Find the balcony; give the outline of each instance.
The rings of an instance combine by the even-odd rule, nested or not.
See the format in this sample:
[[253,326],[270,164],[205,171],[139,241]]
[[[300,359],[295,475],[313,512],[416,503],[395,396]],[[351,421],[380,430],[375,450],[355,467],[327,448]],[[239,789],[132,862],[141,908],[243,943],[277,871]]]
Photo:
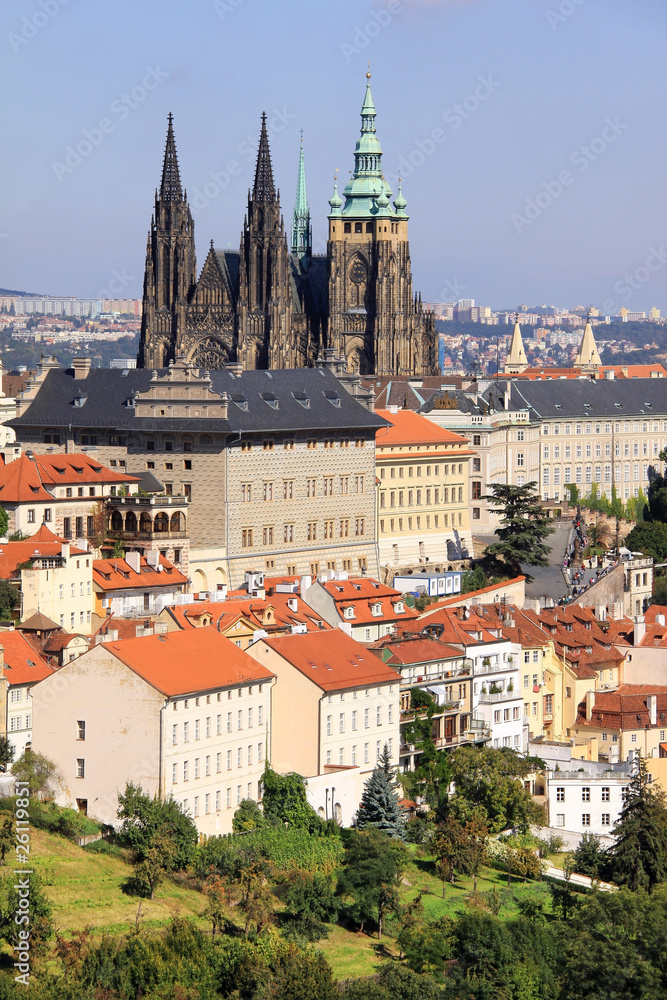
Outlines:
[[489,704],[494,704],[506,701],[520,699],[520,694],[512,688],[504,691],[491,693],[487,692],[480,693],[479,698],[480,703]]
[[169,530],[131,530],[112,530],[107,531],[110,538],[116,538],[126,541],[136,541],[140,540],[149,541],[167,541],[171,539],[188,539],[188,532],[184,530],[177,530],[173,531]]

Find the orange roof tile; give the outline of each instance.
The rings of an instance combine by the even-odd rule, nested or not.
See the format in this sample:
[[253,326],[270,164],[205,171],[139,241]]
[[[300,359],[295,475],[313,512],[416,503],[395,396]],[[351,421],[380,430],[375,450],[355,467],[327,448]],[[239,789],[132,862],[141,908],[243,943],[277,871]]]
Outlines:
[[[43,524],[34,535],[23,541],[0,543],[0,578],[7,579],[16,577],[18,566],[31,560],[42,558],[52,558],[61,556],[63,546],[70,543],[58,537]],[[70,556],[91,555],[84,550],[70,546]]]
[[40,500],[49,501],[54,500],[53,487],[59,483],[66,484],[89,485],[122,484],[139,482],[137,478],[111,470],[89,456],[81,454],[57,455],[23,455],[11,462],[5,463],[4,456],[0,456],[0,501],[4,504],[26,503]]
[[212,627],[206,627],[132,639],[104,644],[104,647],[155,688],[170,697],[258,682],[270,681],[274,675]]
[[471,600],[481,595],[489,594],[502,591],[511,585],[519,583],[525,579],[525,576],[518,576],[518,577],[507,580],[499,584],[491,585],[487,587],[464,594],[459,594],[435,603],[429,604],[422,613],[422,617],[427,616],[434,611],[460,603],[462,599]]
[[4,651],[5,675],[10,686],[27,685],[35,684],[55,672],[36,651],[33,645],[18,631],[14,630],[0,633],[0,646]]
[[261,640],[273,649],[323,691],[332,691],[365,687],[386,683],[400,683],[400,674],[386,665],[376,656],[341,630],[333,630],[326,632],[311,632],[304,634],[279,637],[268,637]]
[[437,445],[443,450],[451,449],[457,454],[469,454],[467,439],[455,433],[440,427],[431,420],[412,410],[404,409],[394,413],[387,410],[376,410],[376,414],[389,422],[391,426],[382,428],[376,432],[376,447],[383,448],[407,445]]
[[143,589],[150,587],[183,586],[187,584],[187,578],[168,561],[160,556],[160,564],[163,568],[161,572],[148,563],[146,558],[142,557],[140,563],[140,573],[136,572],[124,559],[116,558],[93,560],[93,584],[101,590],[106,592],[136,588]]
[[463,655],[462,650],[429,637],[412,636],[408,638],[391,640],[381,639],[369,644],[367,648],[371,650],[385,662],[391,665],[401,665],[432,662],[437,660],[460,659]]
[[[622,730],[636,730],[648,728],[665,728],[667,716],[667,686],[660,686],[640,684],[623,684],[613,691],[606,692],[600,691],[595,692],[595,699],[590,720],[586,720],[586,704],[583,700],[578,707],[577,725]],[[647,698],[651,694],[657,695],[657,717],[655,727],[651,726],[648,709]]]

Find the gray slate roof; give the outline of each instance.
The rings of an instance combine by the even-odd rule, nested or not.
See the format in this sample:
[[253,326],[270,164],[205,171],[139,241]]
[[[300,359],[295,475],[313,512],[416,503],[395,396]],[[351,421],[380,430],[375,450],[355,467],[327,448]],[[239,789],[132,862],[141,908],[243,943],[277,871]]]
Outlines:
[[[149,430],[196,432],[238,433],[322,430],[373,430],[386,425],[386,421],[371,412],[348,392],[329,370],[311,368],[268,371],[263,370],[243,372],[237,375],[228,370],[211,370],[210,375],[214,391],[221,394],[226,391],[230,398],[227,420],[215,418],[170,418],[136,417],[134,408],[126,404],[134,395],[148,390],[153,373],[150,369],[125,369],[91,369],[86,378],[75,380],[72,370],[50,369],[36,396],[23,415],[8,423],[16,429],[19,440],[21,429],[51,427],[96,428],[115,429],[120,431]],[[85,403],[78,407],[74,402],[76,397],[85,398]],[[166,376],[168,369],[160,369],[158,374]]]
[[567,417],[595,417],[620,419],[626,416],[638,416],[647,417],[667,414],[667,379],[647,379],[602,380],[564,379],[545,381],[512,380],[512,399],[520,404],[523,400],[534,412],[535,416],[544,419],[555,419]]

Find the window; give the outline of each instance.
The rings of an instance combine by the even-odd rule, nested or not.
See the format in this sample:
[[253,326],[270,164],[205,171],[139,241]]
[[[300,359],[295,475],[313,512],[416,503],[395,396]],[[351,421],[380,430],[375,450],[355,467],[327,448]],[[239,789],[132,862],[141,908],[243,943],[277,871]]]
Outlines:
[[326,732],[328,736],[332,736],[332,716],[328,714],[326,721]]
[[253,547],[253,528],[243,528],[241,535],[241,543],[242,547]]
[[341,734],[345,732],[345,717],[344,713],[340,713],[339,718],[339,733],[342,733]]
[[172,783],[176,783],[177,781],[177,764],[173,762],[172,767]]
[[382,724],[382,710],[381,706],[377,706],[376,711],[376,725],[381,726]]
[[582,814],[582,821],[581,825],[585,827],[590,827],[590,814]]
[[556,802],[565,802],[565,786],[558,786],[556,789]]
[[602,787],[601,792],[601,800],[604,802],[610,802],[610,787]]
[[[184,721],[183,728],[183,739],[186,744],[189,740],[189,723]],[[187,707],[187,704],[184,706]]]
[[480,500],[482,495],[482,486],[481,481],[472,481],[472,500]]
[[249,483],[242,483],[241,486],[241,498],[242,502],[251,502],[252,498],[252,485]]
[[232,766],[232,751],[228,749],[227,753],[226,764],[227,770],[231,770]]
[[76,761],[76,778],[85,778],[85,760],[79,757]]
[[81,721],[77,721],[77,738],[81,741],[85,741],[86,737],[86,726],[85,721],[79,720]]
[[610,826],[610,814],[604,812],[601,816],[601,825],[604,826]]
[[586,802],[590,801],[590,787],[582,787],[582,801]]

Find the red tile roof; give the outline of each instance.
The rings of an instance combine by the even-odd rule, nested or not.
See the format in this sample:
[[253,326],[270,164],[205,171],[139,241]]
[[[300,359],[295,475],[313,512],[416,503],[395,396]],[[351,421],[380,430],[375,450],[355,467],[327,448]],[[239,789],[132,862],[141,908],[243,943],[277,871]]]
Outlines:
[[[14,578],[17,574],[17,567],[26,562],[35,559],[61,556],[63,546],[70,543],[58,537],[43,524],[35,534],[28,539],[23,541],[0,543],[0,578],[5,579]],[[87,551],[71,546],[69,556],[90,555]]]
[[104,644],[104,647],[155,688],[170,697],[250,683],[269,681],[274,675],[212,627],[206,627],[132,639]]
[[[592,709],[590,720],[586,721],[586,704],[583,700],[578,707],[577,726],[587,726],[598,729],[603,728],[622,730],[638,730],[648,728],[665,728],[667,724],[667,686],[623,684],[613,691],[607,692],[595,691],[595,702]],[[647,699],[650,694],[657,695],[657,717],[655,726],[651,727]]]
[[54,497],[53,488],[59,484],[67,485],[124,484],[139,482],[137,478],[111,470],[89,456],[82,454],[72,454],[44,455],[40,454],[31,456],[23,455],[11,462],[5,463],[4,456],[0,455],[0,502],[7,504],[26,503],[34,501],[52,501]]
[[159,571],[148,563],[143,556],[140,563],[140,570],[138,574],[124,559],[116,558],[93,560],[93,584],[101,590],[106,592],[136,588],[142,590],[149,587],[185,586],[188,579],[167,560],[161,556],[159,561],[163,569]]
[[389,640],[381,639],[369,644],[367,648],[382,659],[384,663],[400,666],[411,664],[429,663],[451,659],[461,659],[463,655],[462,650],[429,637],[416,636],[407,638]]
[[33,645],[18,631],[14,630],[0,633],[0,646],[4,651],[5,675],[10,686],[27,685],[35,684],[55,672],[36,651]]
[[400,683],[400,674],[383,663],[378,657],[340,630],[331,630],[327,632],[310,632],[306,634],[277,637],[268,637],[261,640],[283,657],[319,688],[325,691],[337,691],[347,689],[368,687],[386,683]]
[[[321,584],[334,601],[341,619],[363,624],[380,621],[391,622],[407,622],[418,617],[418,612],[407,606],[400,592],[367,577],[358,577],[345,580],[331,580]],[[354,618],[346,619],[344,612],[346,607],[354,607]],[[380,604],[380,614],[373,614],[371,607]],[[396,607],[398,603],[402,604],[404,610],[398,611]]]
[[489,595],[495,592],[500,593],[509,586],[520,583],[525,580],[525,576],[518,576],[518,577],[507,580],[499,584],[494,584],[484,588],[463,594],[454,595],[441,601],[432,603],[427,606],[422,614],[422,617],[438,609],[452,606],[461,603],[462,599],[472,601],[476,598],[482,595]]
[[382,428],[376,432],[376,447],[380,448],[399,447],[413,445],[435,445],[439,452],[431,452],[432,455],[441,454],[449,450],[458,455],[472,453],[468,448],[468,442],[466,438],[440,427],[432,421],[412,410],[402,409],[394,413],[388,410],[375,410],[377,415],[389,421],[391,426]]

